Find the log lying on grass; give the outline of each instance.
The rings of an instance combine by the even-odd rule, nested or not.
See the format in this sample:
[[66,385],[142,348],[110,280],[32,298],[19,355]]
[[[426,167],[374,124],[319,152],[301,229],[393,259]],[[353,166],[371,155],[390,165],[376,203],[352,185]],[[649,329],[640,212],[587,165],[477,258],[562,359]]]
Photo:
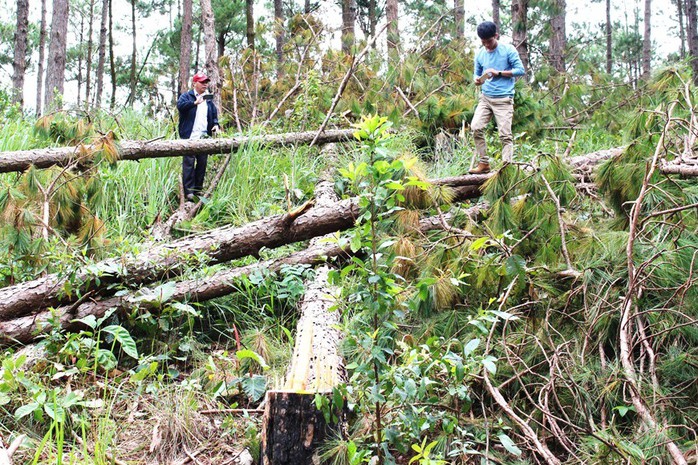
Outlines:
[[[79,271],[69,280],[63,275],[55,274],[0,289],[0,322],[35,313],[46,308],[71,304],[90,291],[96,296],[115,292],[114,285],[137,286],[179,276],[192,264],[213,264],[226,262],[249,255],[257,255],[262,248],[272,248],[351,228],[359,213],[358,200],[352,197],[332,205],[299,210],[285,214],[264,218],[240,227],[225,226],[201,234],[154,246],[138,254],[104,260]],[[455,189],[457,201],[479,196],[479,185],[468,185],[467,182],[476,182],[472,177],[464,176]]]
[[[80,323],[74,321],[90,315],[100,318],[113,308],[120,313],[136,307],[145,310],[154,310],[158,306],[164,306],[169,303],[185,301],[194,302],[205,301],[227,295],[235,291],[235,279],[265,270],[275,272],[288,265],[313,264],[322,263],[329,259],[343,255],[345,251],[336,243],[320,243],[282,258],[264,261],[237,268],[223,270],[201,278],[178,282],[165,293],[161,288],[143,289],[126,295],[109,297],[101,300],[88,300],[77,305],[59,307],[53,311],[62,329],[71,330],[79,329]],[[25,316],[7,321],[0,321],[0,344],[17,343],[29,343],[46,330],[48,321],[52,316],[52,311],[44,310],[36,314]]]
[[[244,145],[253,144],[261,144],[275,146],[297,144],[309,144],[317,134],[317,131],[256,136],[243,136],[232,138],[221,138],[194,140],[167,140],[143,141],[125,140],[119,143],[120,148],[119,155],[119,160],[138,160],[148,158],[179,157],[185,155],[208,155],[226,153],[237,150]],[[56,165],[65,166],[75,163],[81,156],[79,147],[62,147],[9,152],[0,152],[0,173],[19,171],[23,171],[32,165],[38,168],[45,168]],[[317,144],[350,140],[355,129],[344,129],[342,130],[327,130],[318,136]]]

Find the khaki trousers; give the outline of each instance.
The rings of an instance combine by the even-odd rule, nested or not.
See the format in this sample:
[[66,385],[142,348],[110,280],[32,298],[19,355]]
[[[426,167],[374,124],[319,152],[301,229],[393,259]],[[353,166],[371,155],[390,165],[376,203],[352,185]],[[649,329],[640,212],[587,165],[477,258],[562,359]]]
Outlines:
[[479,101],[471,123],[471,128],[476,147],[476,151],[480,159],[480,163],[489,163],[489,159],[487,155],[487,146],[484,133],[487,125],[494,116],[498,129],[500,140],[502,144],[502,152],[501,157],[503,162],[511,162],[513,153],[513,137],[511,129],[514,109],[512,97],[502,97],[498,98],[488,97],[480,93]]

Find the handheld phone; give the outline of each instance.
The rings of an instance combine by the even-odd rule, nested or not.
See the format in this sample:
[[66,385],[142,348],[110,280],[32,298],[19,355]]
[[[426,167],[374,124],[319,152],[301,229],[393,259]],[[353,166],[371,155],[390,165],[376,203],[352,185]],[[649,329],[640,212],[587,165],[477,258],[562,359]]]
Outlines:
[[204,94],[203,97],[204,100],[212,100],[214,96],[213,95],[213,94],[208,93],[210,94]]

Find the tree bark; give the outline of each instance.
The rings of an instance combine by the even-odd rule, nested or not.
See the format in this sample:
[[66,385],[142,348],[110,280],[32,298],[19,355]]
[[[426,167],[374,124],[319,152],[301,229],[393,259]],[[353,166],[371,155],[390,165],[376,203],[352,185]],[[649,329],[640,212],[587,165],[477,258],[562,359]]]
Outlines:
[[[331,437],[337,436],[339,427],[337,423],[327,424],[322,411],[315,406],[315,395],[302,393],[282,391],[267,391],[266,398],[261,443],[261,465],[312,465],[318,463],[317,452],[318,446]],[[339,411],[339,415],[331,415],[331,418],[343,418],[343,414]]]
[[93,37],[94,7],[95,0],[90,0],[89,8],[88,27],[87,56],[86,57],[86,76],[85,107],[86,111],[89,111],[90,106],[91,88],[92,51],[93,43],[92,35]]
[[609,76],[612,72],[612,34],[611,11],[611,0],[606,0],[606,24],[605,28],[606,36],[606,71]]
[[529,56],[527,34],[527,22],[528,6],[529,0],[512,0],[511,12],[512,20],[512,36],[513,44],[516,48],[518,52],[525,70],[528,71],[529,67]]
[[399,15],[398,10],[398,0],[386,0],[386,19],[388,23],[387,32],[387,43],[388,55],[389,57],[397,55],[399,43],[399,28],[398,19]]
[[454,0],[454,11],[455,31],[455,35],[456,39],[464,39],[464,19],[465,15],[464,8],[464,0]]
[[136,0],[130,0],[131,8],[132,43],[132,48],[130,68],[129,81],[130,90],[128,99],[127,100],[127,105],[133,108],[136,97],[137,89],[136,66],[137,68],[137,46],[136,31],[137,27],[136,22]]
[[82,77],[83,66],[82,62],[83,58],[83,53],[82,53],[84,37],[84,16],[80,11],[80,26],[78,42],[78,59],[77,74],[76,78],[77,82],[77,106],[80,107],[81,103],[81,94],[83,78]]
[[246,38],[248,47],[253,50],[255,49],[255,38],[254,15],[254,0],[246,0]]
[[283,6],[283,0],[274,0],[275,31],[277,67],[277,78],[281,78],[283,74],[284,51],[283,51],[285,40],[285,32]]
[[[378,19],[377,3],[376,0],[368,0],[368,13],[369,29],[369,33],[370,37],[376,37],[376,30]],[[376,41],[373,44],[373,48],[375,48]]]
[[349,54],[354,45],[355,35],[356,5],[356,0],[342,0],[342,31],[341,35],[342,49],[344,53]]
[[[146,158],[158,158],[182,156],[186,154],[193,155],[208,155],[226,153],[237,150],[243,145],[250,143],[257,143],[268,144],[272,146],[310,143],[317,132],[288,133],[262,136],[194,140],[188,140],[126,141],[120,142],[120,160],[138,160]],[[79,155],[81,149],[73,147],[65,147],[11,152],[0,152],[0,173],[4,172],[23,171],[33,164],[36,168],[45,168],[56,165],[65,166],[72,164]],[[324,143],[344,141],[352,138],[354,130],[350,129],[342,130],[328,130],[321,133],[317,143]]]
[[[5,321],[37,312],[44,308],[69,305],[89,292],[96,296],[110,289],[111,284],[120,283],[129,286],[138,286],[181,275],[186,269],[191,257],[205,255],[205,264],[221,263],[250,255],[255,255],[263,248],[272,248],[347,229],[353,226],[359,211],[358,198],[349,198],[337,203],[265,218],[236,228],[229,226],[214,229],[202,234],[163,244],[154,245],[137,255],[108,259],[91,266],[89,270],[78,271],[69,281],[61,275],[54,274],[35,280],[0,289],[0,321]],[[479,187],[490,175],[471,175],[444,180],[433,180],[438,184],[444,184],[454,187],[455,201],[480,196]]]
[[115,109],[117,84],[115,63],[114,56],[113,24],[113,0],[109,0],[109,30],[108,34],[109,42],[109,52],[110,66],[111,84],[112,90],[110,98],[110,108],[111,110]]
[[566,15],[566,0],[555,0],[552,14],[550,22],[551,26],[550,51],[550,59],[552,67],[559,73],[564,73],[566,69],[565,57],[564,55],[566,47],[566,31],[565,27]]
[[696,87],[698,87],[698,21],[697,4],[696,0],[686,0],[686,13],[687,35],[691,69],[692,69],[693,82]]
[[[338,244],[324,243],[294,253],[282,258],[260,262],[241,267],[219,271],[203,280],[199,279],[178,282],[164,300],[157,288],[142,289],[127,295],[106,298],[102,300],[86,300],[76,305],[60,307],[54,311],[44,310],[39,313],[7,321],[0,321],[0,343],[29,343],[47,331],[48,320],[56,314],[63,330],[80,330],[81,324],[76,321],[90,315],[100,318],[113,308],[118,312],[124,312],[137,308],[156,312],[162,305],[172,302],[202,302],[231,294],[237,290],[234,283],[239,278],[261,270],[275,272],[286,266],[293,265],[322,263],[331,258],[341,256],[346,253]],[[153,299],[146,299],[151,294]]]
[[679,28],[680,48],[680,58],[684,59],[686,55],[686,33],[684,25],[684,8],[682,0],[674,0],[677,7],[678,19]]
[[214,14],[211,5],[211,0],[200,0],[205,46],[205,66],[207,74],[210,79],[209,85],[209,89],[214,95],[214,103],[218,109],[221,107],[220,86],[220,75],[218,63],[214,18]]
[[44,72],[45,51],[46,33],[46,0],[41,0],[41,17],[39,39],[39,55],[37,73],[37,83],[36,106],[36,115],[38,116],[42,114],[42,92]]
[[192,23],[192,12],[193,4],[192,0],[184,0],[183,4],[182,27],[181,31],[180,50],[179,77],[179,93],[182,94],[188,91],[189,85],[189,73],[191,66]]
[[52,21],[46,79],[44,106],[45,111],[53,109],[57,96],[61,96],[56,104],[56,107],[62,107],[62,97],[64,89],[66,58],[67,42],[67,33],[69,9],[69,4],[68,0],[53,0],[53,6]]
[[642,53],[642,80],[649,80],[651,73],[651,56],[652,52],[651,39],[651,0],[645,0],[644,21],[644,31]]
[[104,73],[106,57],[107,37],[107,25],[109,6],[109,0],[103,0],[102,5],[100,28],[100,35],[98,49],[98,62],[96,76],[97,81],[96,86],[95,105],[97,109],[101,109],[101,104],[104,80]]
[[16,24],[16,30],[14,36],[13,74],[12,81],[13,89],[12,96],[12,102],[19,105],[22,110],[24,106],[24,94],[23,90],[26,66],[27,44],[29,4],[28,0],[17,0],[17,8],[16,13],[17,17]]
[[497,27],[497,30],[500,31],[500,8],[501,8],[500,4],[500,0],[492,0],[492,22],[494,22]]

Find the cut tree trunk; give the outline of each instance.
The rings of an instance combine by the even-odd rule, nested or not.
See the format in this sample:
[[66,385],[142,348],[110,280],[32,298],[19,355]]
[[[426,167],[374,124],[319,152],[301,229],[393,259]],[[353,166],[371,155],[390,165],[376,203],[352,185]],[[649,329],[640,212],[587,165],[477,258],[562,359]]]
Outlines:
[[[208,155],[226,153],[238,150],[241,146],[252,143],[264,144],[273,146],[311,143],[318,132],[311,132],[290,133],[260,136],[244,136],[233,138],[223,138],[196,140],[174,140],[140,141],[125,140],[120,143],[120,160],[138,160],[146,158],[176,157],[186,155]],[[9,152],[0,152],[0,173],[6,172],[23,171],[33,164],[36,168],[45,168],[56,165],[65,166],[72,164],[79,157],[80,151],[78,147],[65,147]],[[342,130],[327,130],[320,134],[316,143],[324,143],[344,141],[350,139],[355,131],[351,128]]]
[[322,263],[332,258],[341,256],[346,252],[336,243],[324,243],[308,248],[278,259],[264,261],[237,268],[223,270],[203,279],[188,280],[179,282],[164,296],[161,289],[155,288],[143,289],[126,295],[109,297],[102,300],[89,300],[68,306],[60,307],[53,311],[44,310],[37,314],[0,322],[0,344],[19,343],[28,343],[35,339],[48,329],[48,321],[54,314],[63,330],[77,330],[81,328],[80,323],[76,321],[90,315],[100,318],[112,309],[121,313],[137,308],[144,310],[155,311],[168,303],[185,301],[192,302],[201,302],[228,295],[236,290],[234,283],[239,278],[260,270],[275,272],[288,265],[311,264]]
[[[315,400],[316,395],[282,391],[268,391],[266,395],[264,422],[261,441],[261,465],[310,465],[318,463],[317,452],[318,446],[328,439],[337,436],[338,422],[328,424],[325,420],[323,412],[316,407]],[[339,415],[329,415],[334,419],[342,419],[341,411]]]

